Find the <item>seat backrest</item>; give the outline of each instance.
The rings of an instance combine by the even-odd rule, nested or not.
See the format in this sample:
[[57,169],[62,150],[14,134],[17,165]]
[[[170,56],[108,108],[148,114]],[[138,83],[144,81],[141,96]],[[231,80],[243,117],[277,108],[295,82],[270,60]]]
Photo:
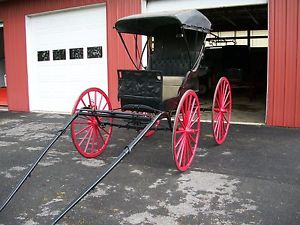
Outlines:
[[156,70],[161,71],[163,75],[180,76],[184,76],[190,68],[190,62],[188,52],[185,45],[183,38],[178,38],[167,37],[163,38],[155,38],[155,42],[154,44],[155,48],[154,52],[150,56],[148,66],[149,70]]
[[184,37],[180,34],[171,33],[171,34],[165,32],[159,35],[154,38],[154,51],[150,54],[148,64],[148,69],[161,71],[164,76],[185,76],[186,74],[191,68],[194,65],[204,43],[205,34],[198,32],[194,32],[186,31],[187,38],[189,47],[189,51],[188,51]]

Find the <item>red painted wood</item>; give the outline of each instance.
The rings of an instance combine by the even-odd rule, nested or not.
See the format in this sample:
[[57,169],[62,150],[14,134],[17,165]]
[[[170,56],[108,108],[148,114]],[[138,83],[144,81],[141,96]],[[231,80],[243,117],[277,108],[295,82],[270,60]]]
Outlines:
[[117,98],[117,78],[116,69],[121,66],[129,68],[129,63],[125,56],[123,51],[118,49],[121,47],[116,35],[117,35],[113,28],[115,21],[120,17],[131,14],[141,12],[141,0],[128,0],[124,1],[120,0],[63,0],[65,1],[57,0],[27,0],[26,2],[19,0],[0,3],[0,19],[4,21],[5,54],[6,58],[7,84],[8,100],[9,110],[16,111],[29,111],[28,82],[27,68],[26,49],[25,18],[26,15],[69,8],[78,7],[100,3],[106,3],[107,9],[108,66],[109,96],[114,106],[118,105]]
[[[127,55],[125,50],[115,29],[113,29],[115,23],[119,18],[133,14],[141,12],[141,0],[128,0],[124,1],[116,0],[107,0],[107,8],[115,10],[107,10],[108,33],[110,33],[108,40],[108,64],[109,62],[108,79],[109,95],[113,108],[119,107],[119,104],[117,96],[118,90],[117,69],[134,69],[134,68]],[[126,37],[125,38],[126,43],[129,48],[131,53],[134,48],[134,42],[132,38]]]
[[294,101],[295,105],[295,126],[300,127],[300,58],[299,60],[300,56],[300,18],[299,13],[300,15],[300,4],[298,1],[298,8],[297,6],[298,11],[298,15],[297,22],[298,23],[297,30],[297,58],[296,77],[296,81],[295,79],[296,87],[296,92]]
[[285,49],[286,47],[286,56],[285,89],[284,87],[285,92],[284,94],[285,98],[284,117],[284,126],[293,126],[295,123],[295,106],[296,80],[297,76],[296,72],[297,60],[297,29],[295,33],[295,28],[297,28],[297,21],[298,14],[297,1],[293,0],[286,0],[287,5],[286,8],[288,13],[286,23],[286,40],[287,38]]
[[274,1],[270,0],[268,6],[268,22],[269,20],[268,34],[269,38],[268,39],[269,43],[268,54],[268,80],[267,99],[266,120],[266,124],[267,124],[271,125],[273,121],[274,101],[274,77],[273,79],[274,71],[274,67],[269,65],[274,65],[275,61],[275,51],[274,47],[275,43],[275,28],[274,30],[275,24],[275,6]]
[[276,46],[275,53],[275,94],[276,94],[274,99],[276,114],[274,114],[274,121],[276,125],[283,121],[284,115],[284,96],[285,78],[284,80],[285,72],[285,62],[286,53],[285,49],[286,41],[286,18],[285,14],[286,8],[286,4],[282,1],[277,1],[276,3],[277,7],[275,9],[275,23],[276,28],[275,37],[275,48]]
[[25,18],[19,15],[15,15],[13,19],[8,20],[4,19],[4,25],[5,55],[5,59],[7,79],[7,86],[8,106],[10,110],[19,111],[29,111],[28,96],[28,85],[27,70],[26,53],[25,30],[24,23],[25,25]]
[[1,87],[3,88],[0,88],[0,106],[7,106],[7,89],[5,87]]
[[299,43],[300,37],[300,17],[299,19],[300,8],[298,0],[288,0],[284,1],[280,0],[269,0],[269,45],[268,86],[267,109],[267,117],[266,121],[268,125],[276,126],[295,127],[300,127],[300,94],[299,90],[300,84],[300,47]]

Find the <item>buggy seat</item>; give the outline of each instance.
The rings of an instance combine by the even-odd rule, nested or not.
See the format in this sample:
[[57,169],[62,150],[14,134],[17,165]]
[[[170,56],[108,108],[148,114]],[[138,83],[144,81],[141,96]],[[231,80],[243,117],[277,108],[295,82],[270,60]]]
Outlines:
[[[176,96],[181,85],[187,73],[191,68],[189,54],[187,50],[187,46],[185,44],[182,36],[177,34],[171,35],[163,35],[155,37],[154,42],[154,50],[149,57],[147,70],[154,71],[161,71],[163,77],[162,80],[162,101],[172,98]],[[196,52],[190,51],[191,57],[191,61],[193,62]]]
[[[183,83],[184,79],[199,55],[202,43],[197,42],[190,40],[192,43],[189,47],[189,52],[181,34],[170,33],[164,33],[154,37],[154,42],[149,44],[154,47],[148,56],[148,67],[144,70],[118,70],[119,78],[119,96],[122,106],[129,104],[146,105],[158,109],[163,109],[165,102],[170,99],[175,98],[178,94],[179,89]],[[194,80],[193,83],[198,84],[198,80]],[[193,36],[187,36],[189,37],[196,38]]]

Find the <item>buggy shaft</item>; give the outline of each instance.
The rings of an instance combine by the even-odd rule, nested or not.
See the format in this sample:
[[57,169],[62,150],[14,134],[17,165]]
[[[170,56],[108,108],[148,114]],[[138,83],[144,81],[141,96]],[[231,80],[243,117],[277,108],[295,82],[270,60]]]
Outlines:
[[151,128],[155,123],[164,113],[158,113],[153,119],[137,136],[137,137],[132,140],[123,150],[121,154],[114,160],[98,178],[96,181],[87,188],[76,198],[58,215],[52,223],[51,225],[54,225],[62,219],[65,214],[69,211],[82,199],[92,190],[119,164],[131,151]]
[[62,130],[60,130],[58,134],[54,137],[50,143],[44,150],[42,153],[35,162],[35,163],[31,165],[30,169],[28,171],[22,179],[13,190],[6,200],[2,206],[1,205],[0,212],[6,207],[6,206],[17,192],[30,175],[37,165],[48,151],[54,144],[59,138],[66,130],[73,121],[77,118],[78,114],[76,113],[75,115],[74,113],[68,122],[64,127]]

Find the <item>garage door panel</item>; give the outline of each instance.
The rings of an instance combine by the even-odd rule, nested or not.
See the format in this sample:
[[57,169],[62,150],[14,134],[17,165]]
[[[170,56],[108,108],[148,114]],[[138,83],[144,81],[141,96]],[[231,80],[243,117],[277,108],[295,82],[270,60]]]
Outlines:
[[[82,91],[90,87],[95,86],[100,88],[107,92],[108,87],[107,82],[106,25],[106,16],[105,5],[99,5],[95,7],[84,8],[46,14],[35,16],[28,16],[26,20],[27,36],[27,52],[28,66],[29,88],[30,111],[47,111],[70,112],[76,99]],[[87,47],[102,46],[102,57],[98,58],[87,58]],[[70,59],[70,49],[75,49],[82,48],[83,58],[77,59]],[[37,51],[50,51],[50,61],[38,61]],[[62,60],[54,60],[54,50],[64,49],[65,55]]]

